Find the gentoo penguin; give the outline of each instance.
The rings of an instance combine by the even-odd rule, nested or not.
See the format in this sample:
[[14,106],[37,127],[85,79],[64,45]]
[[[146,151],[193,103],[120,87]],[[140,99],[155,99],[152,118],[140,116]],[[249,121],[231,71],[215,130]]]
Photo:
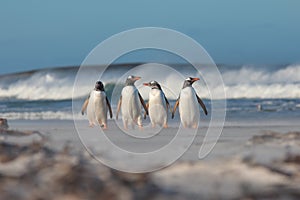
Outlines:
[[195,81],[199,80],[199,78],[195,78],[189,77],[184,82],[182,89],[178,98],[174,106],[172,114],[172,118],[174,118],[174,115],[177,108],[179,105],[179,111],[181,122],[182,123],[184,127],[192,127],[197,129],[200,116],[200,113],[198,103],[199,103],[203,110],[206,115],[207,115],[207,110],[203,102],[200,98],[196,93],[192,85]]
[[130,75],[126,80],[124,88],[122,90],[120,98],[118,103],[117,110],[116,119],[118,119],[118,114],[121,108],[121,110],[123,123],[125,129],[128,129],[128,123],[129,123],[133,124],[132,125],[133,128],[136,123],[141,129],[142,127],[142,121],[141,108],[141,104],[144,108],[147,115],[148,114],[148,110],[147,109],[144,101],[138,90],[135,86],[134,83],[142,77],[140,77]]
[[99,125],[105,129],[107,128],[107,112],[108,110],[110,114],[110,118],[112,118],[112,111],[110,103],[107,97],[105,92],[103,83],[101,81],[97,81],[94,89],[90,94],[89,96],[85,101],[82,107],[82,116],[84,113],[86,109],[90,127],[92,127],[98,123],[99,123]]
[[152,81],[148,83],[144,83],[143,85],[151,87],[151,91],[149,93],[149,100],[146,106],[148,109],[150,119],[152,126],[153,127],[157,126],[155,125],[157,124],[166,128],[168,127],[167,122],[168,115],[169,103],[159,83],[155,81]]

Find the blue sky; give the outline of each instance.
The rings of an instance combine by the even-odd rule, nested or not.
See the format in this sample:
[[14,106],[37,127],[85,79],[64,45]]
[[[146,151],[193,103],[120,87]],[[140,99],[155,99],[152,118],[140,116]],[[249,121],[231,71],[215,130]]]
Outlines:
[[208,52],[216,63],[239,64],[284,64],[300,62],[300,0],[228,0],[224,1],[216,0],[173,1],[169,0],[160,1],[156,0],[148,1],[135,0],[129,1],[80,1],[70,0],[66,1],[56,0],[49,1],[31,0],[24,1],[8,0],[1,0],[0,5],[0,74],[15,72],[47,67],[79,65],[90,51],[98,44],[112,35],[128,29],[147,26],[156,26],[174,29],[188,35],[200,43]]

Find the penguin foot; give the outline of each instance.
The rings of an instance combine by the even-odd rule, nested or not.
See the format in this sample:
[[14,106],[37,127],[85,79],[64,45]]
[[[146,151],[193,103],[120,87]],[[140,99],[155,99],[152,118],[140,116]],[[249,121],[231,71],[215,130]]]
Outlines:
[[106,124],[102,124],[101,126],[103,130],[107,130],[107,125]]
[[94,126],[94,124],[93,123],[89,123],[89,127],[93,128]]
[[139,130],[143,131],[141,130],[143,130],[143,126],[141,125],[139,125]]
[[192,128],[195,129],[197,129],[198,125],[197,124],[193,124]]
[[163,128],[168,128],[168,126],[169,125],[165,124],[164,123]]

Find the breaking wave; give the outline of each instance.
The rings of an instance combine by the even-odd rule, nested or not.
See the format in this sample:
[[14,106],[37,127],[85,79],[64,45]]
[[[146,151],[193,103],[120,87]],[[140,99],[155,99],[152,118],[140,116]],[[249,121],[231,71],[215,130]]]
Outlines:
[[[300,98],[300,65],[290,65],[274,69],[268,70],[268,67],[243,66],[239,67],[232,67],[220,66],[221,72],[225,85],[215,85],[209,90],[220,91],[225,90],[227,98],[232,98],[236,99],[243,98]],[[73,87],[76,75],[79,67],[70,67],[68,68],[54,68],[0,76],[0,99],[33,100],[57,100],[72,99],[72,95]],[[129,71],[143,77],[143,80],[137,84],[141,85],[143,81],[148,81],[154,79],[158,80],[162,85],[168,98],[175,99],[179,92],[185,76],[198,76],[195,71],[188,67],[183,66],[175,69],[180,73],[171,73],[168,71],[154,69],[153,71],[137,67],[135,71],[130,71],[132,68],[124,66],[116,66],[106,71],[103,77],[103,81],[107,86],[107,92],[111,94],[115,84],[120,84],[120,77],[122,77],[121,82],[124,81],[122,76]],[[87,81],[80,84],[80,88],[73,97],[78,99],[86,96],[93,87],[94,80],[90,76],[99,73],[99,67],[93,66],[84,71]],[[206,80],[195,84],[195,88],[201,97],[210,99],[210,92],[205,86],[205,82],[214,82],[214,75],[207,71],[202,78]],[[141,93],[146,96],[149,91],[147,88],[140,87]]]
[[291,65],[286,67],[277,69],[276,70],[268,71],[266,69],[262,69],[250,67],[243,67],[238,70],[231,70],[227,71],[222,74],[225,84],[226,84],[225,89],[228,98],[300,98],[300,65]]

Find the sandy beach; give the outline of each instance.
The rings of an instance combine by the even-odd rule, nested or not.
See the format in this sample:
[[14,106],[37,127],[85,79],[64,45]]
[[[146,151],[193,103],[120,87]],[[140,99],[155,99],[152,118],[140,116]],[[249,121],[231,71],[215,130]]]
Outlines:
[[[300,138],[299,125],[294,121],[285,121],[273,123],[269,121],[261,122],[255,126],[240,122],[236,123],[227,121],[221,136],[212,152],[205,158],[200,160],[197,156],[204,137],[203,133],[207,127],[204,122],[191,146],[185,154],[172,165],[163,169],[149,173],[135,174],[120,172],[109,168],[91,157],[79,139],[73,120],[14,120],[9,121],[10,129],[1,131],[1,161],[0,165],[1,183],[1,196],[5,199],[36,199],[40,198],[49,199],[59,198],[64,199],[102,198],[109,199],[164,199],[168,198],[181,199],[298,199],[300,195]],[[139,144],[126,137],[119,136],[122,133],[113,121],[109,121],[109,129],[104,133],[111,136],[111,140],[124,147],[136,146],[130,151],[139,150],[149,151],[163,145],[170,138],[174,136],[175,127],[171,127],[163,131],[164,135],[158,140],[153,140],[147,147],[147,143]],[[100,142],[90,137],[89,148],[93,149],[93,153],[109,157],[111,152],[102,150]],[[88,136],[93,131],[100,131],[97,127],[93,129],[89,128],[86,121],[82,121],[76,129]],[[139,165],[144,163],[136,163],[132,160],[133,165]],[[80,173],[73,171],[76,169],[81,171]],[[150,128],[145,127],[145,132]]]

